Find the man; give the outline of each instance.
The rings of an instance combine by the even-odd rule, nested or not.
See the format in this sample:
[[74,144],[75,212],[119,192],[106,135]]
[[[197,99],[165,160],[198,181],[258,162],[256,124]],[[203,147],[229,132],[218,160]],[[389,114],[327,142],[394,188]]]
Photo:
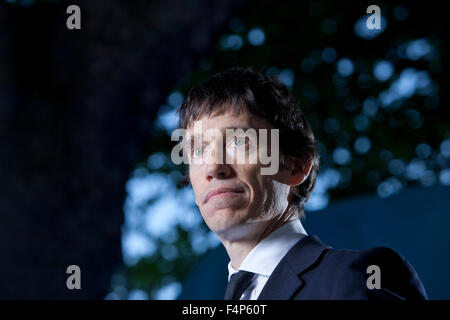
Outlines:
[[[229,282],[224,299],[427,299],[424,287],[413,268],[401,255],[386,247],[378,247],[364,251],[336,250],[321,242],[316,235],[307,235],[300,221],[304,214],[304,206],[314,188],[319,164],[319,156],[312,131],[301,110],[287,88],[275,77],[271,78],[250,69],[232,68],[191,89],[178,111],[180,118],[180,127],[186,130],[183,150],[189,162],[188,176],[193,188],[197,204],[207,225],[218,237],[229,255]],[[274,163],[279,164],[269,175],[262,172]],[[263,154],[268,156],[270,150],[270,163],[261,161]],[[244,161],[237,161],[237,154],[244,154]],[[256,163],[250,160],[255,154],[259,157]],[[277,133],[264,135],[268,131]]]

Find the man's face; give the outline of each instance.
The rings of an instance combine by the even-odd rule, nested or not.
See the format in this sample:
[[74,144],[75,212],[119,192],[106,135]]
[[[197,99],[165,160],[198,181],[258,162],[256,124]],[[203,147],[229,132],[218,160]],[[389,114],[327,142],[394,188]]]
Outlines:
[[[201,151],[196,149],[190,155],[189,176],[195,195],[197,204],[206,223],[210,229],[220,236],[231,238],[242,238],[252,225],[266,223],[285,212],[288,206],[288,200],[290,189],[288,171],[281,166],[275,175],[261,175],[261,162],[253,163],[251,161],[227,163],[225,154],[239,148],[244,148],[250,153],[259,151],[261,147],[270,149],[271,125],[263,119],[243,110],[238,116],[232,111],[219,115],[205,116],[191,124],[187,129],[187,137],[194,136],[194,126],[200,122],[203,135]],[[250,139],[239,140],[238,138],[227,139],[226,128],[254,128],[258,133],[260,129],[268,129],[268,135],[269,146],[261,145]],[[222,132],[223,142],[214,135],[206,137],[205,132],[212,129]],[[222,147],[223,161],[216,161],[215,155]],[[201,157],[204,163],[193,163],[194,157]],[[223,191],[215,196],[209,196],[211,191]]]

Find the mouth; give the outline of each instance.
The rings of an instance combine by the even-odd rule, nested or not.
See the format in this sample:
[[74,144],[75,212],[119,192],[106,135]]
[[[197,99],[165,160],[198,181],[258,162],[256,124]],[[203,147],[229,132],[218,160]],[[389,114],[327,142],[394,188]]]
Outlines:
[[223,188],[219,188],[211,191],[206,195],[204,203],[207,203],[212,197],[220,195],[230,195],[239,193],[243,193],[245,191],[234,188],[230,188],[224,187]]

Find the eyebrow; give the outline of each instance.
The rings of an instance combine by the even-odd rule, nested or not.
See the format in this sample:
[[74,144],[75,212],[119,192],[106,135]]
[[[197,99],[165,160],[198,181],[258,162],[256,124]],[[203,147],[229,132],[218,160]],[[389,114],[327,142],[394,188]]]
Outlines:
[[235,127],[228,127],[224,128],[225,130],[228,129],[232,129],[236,130],[237,129],[241,129],[245,131],[249,129],[253,129],[255,128],[243,127],[239,127],[233,126]]

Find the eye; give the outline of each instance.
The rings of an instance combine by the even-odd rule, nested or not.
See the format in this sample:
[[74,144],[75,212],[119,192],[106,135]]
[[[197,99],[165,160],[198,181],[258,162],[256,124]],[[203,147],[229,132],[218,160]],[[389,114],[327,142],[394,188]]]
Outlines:
[[202,155],[203,151],[202,148],[195,148],[197,149],[192,148],[191,153],[192,153],[194,157],[198,157]]
[[233,146],[238,147],[246,144],[246,140],[245,137],[240,137],[234,136],[232,142]]

